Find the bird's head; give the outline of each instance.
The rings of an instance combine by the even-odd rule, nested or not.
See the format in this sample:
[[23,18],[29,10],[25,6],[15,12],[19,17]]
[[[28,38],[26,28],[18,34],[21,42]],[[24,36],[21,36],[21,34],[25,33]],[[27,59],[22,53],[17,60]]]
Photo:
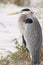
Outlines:
[[29,23],[32,23],[31,17],[33,16],[33,12],[29,9],[23,9],[21,10],[22,14],[21,13],[19,20],[21,21],[18,23],[25,23],[26,21],[26,24],[28,20]]
[[26,15],[27,18],[31,18],[29,17],[33,16],[33,13],[30,9],[26,8],[21,10],[22,14],[20,15]]

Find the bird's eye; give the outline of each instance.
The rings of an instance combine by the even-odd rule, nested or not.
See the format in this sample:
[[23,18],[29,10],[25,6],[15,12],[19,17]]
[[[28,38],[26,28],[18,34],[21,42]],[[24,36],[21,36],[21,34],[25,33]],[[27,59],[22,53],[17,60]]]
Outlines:
[[32,19],[26,19],[25,23],[33,23]]

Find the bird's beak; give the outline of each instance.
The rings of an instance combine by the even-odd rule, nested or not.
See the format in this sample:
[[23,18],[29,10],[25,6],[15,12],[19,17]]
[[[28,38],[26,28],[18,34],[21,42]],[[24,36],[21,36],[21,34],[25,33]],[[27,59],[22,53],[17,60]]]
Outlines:
[[21,14],[22,13],[23,14],[31,12],[31,13],[33,12],[29,11],[27,12],[19,12],[11,13],[7,14],[10,15],[13,16],[11,15]]
[[20,12],[14,12],[16,13],[11,13],[7,15],[12,15],[10,16],[22,13]]

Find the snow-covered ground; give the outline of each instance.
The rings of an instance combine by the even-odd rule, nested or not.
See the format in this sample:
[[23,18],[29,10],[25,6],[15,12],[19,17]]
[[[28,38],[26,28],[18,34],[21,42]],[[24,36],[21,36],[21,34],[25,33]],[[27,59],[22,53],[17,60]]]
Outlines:
[[[19,15],[15,15],[11,16],[7,14],[14,12],[15,12],[19,10],[18,7],[11,5],[8,5],[4,6],[0,6],[0,55],[3,55],[5,56],[7,52],[6,51],[10,50],[11,51],[15,51],[14,47],[12,46],[14,46],[14,42],[11,42],[12,40],[16,38],[20,39],[21,35],[20,37],[20,33],[18,25],[18,19]],[[4,54],[2,54],[2,53],[3,53]]]
[[[16,50],[13,46],[14,46],[14,42],[11,42],[13,39],[18,38],[20,44],[21,43],[21,34],[20,34],[19,27],[18,27],[18,19],[19,19],[20,14],[14,15],[12,17],[11,15],[8,15],[9,13],[20,11],[23,8],[20,8],[21,7],[15,6],[10,4],[9,5],[0,5],[0,56],[3,55],[5,56],[7,55],[7,52],[5,52],[9,50],[13,52]],[[34,10],[37,15],[38,12],[40,13],[39,11],[37,11],[37,9],[34,8]],[[41,26],[43,22],[41,23]],[[33,10],[33,8],[32,9]],[[41,19],[43,21],[42,19]],[[39,9],[38,9],[39,10]],[[41,9],[40,9],[41,10]],[[43,15],[42,15],[43,16]],[[38,17],[38,16],[37,17]]]

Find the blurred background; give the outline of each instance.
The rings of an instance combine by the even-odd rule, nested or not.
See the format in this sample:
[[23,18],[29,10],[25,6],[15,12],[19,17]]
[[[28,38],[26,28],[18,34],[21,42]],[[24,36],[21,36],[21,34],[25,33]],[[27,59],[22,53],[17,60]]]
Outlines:
[[37,6],[43,6],[43,0],[0,0],[0,3],[9,4],[7,3],[14,4],[15,4],[19,6],[34,6],[32,7]]

